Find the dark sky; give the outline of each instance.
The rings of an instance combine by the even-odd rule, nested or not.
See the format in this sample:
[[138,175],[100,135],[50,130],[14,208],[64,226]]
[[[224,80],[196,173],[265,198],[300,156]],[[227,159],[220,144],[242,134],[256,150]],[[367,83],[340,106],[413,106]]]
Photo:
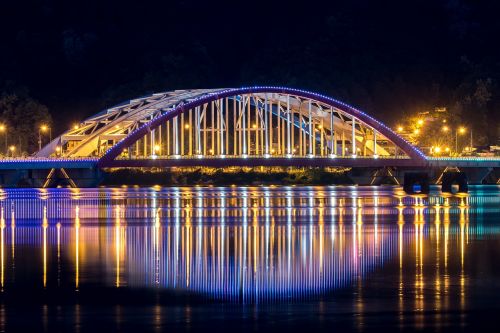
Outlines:
[[[123,100],[157,91],[188,88],[229,87],[259,84],[278,84],[314,90],[331,95],[361,108],[389,122],[393,122],[403,114],[443,106],[459,109],[466,120],[479,105],[488,116],[498,119],[500,63],[498,1],[425,0],[385,1],[329,1],[324,4],[320,2],[260,1],[144,1],[67,0],[61,1],[10,0],[0,2],[0,92],[28,91],[31,96],[49,107],[58,128],[62,130],[75,120],[79,120]],[[476,98],[478,89],[487,94],[487,99]],[[493,134],[499,129],[497,125],[490,129]]]

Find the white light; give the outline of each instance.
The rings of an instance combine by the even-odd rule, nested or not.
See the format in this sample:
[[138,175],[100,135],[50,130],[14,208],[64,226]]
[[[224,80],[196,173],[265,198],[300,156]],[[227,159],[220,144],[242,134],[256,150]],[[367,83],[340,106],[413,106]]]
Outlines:
[[292,154],[287,154],[286,157],[288,158],[292,158]]
[[334,154],[330,154],[330,158],[335,158],[338,157]]
[[201,155],[197,155],[198,160],[199,159],[202,159],[203,156]]
[[174,155],[172,156],[176,159],[179,159],[180,157],[180,155]]
[[226,156],[224,155],[220,155],[220,158],[224,159]]
[[247,158],[249,156],[246,154],[242,154],[243,159],[244,158]]
[[271,156],[269,154],[265,154],[264,156],[265,158],[269,158]]
[[356,158],[358,156],[356,154],[352,154],[352,158]]
[[152,159],[157,159],[158,156],[154,154],[152,155],[151,156]]
[[308,157],[310,158],[314,158],[314,155],[313,154],[309,154]]
[[379,157],[380,156],[376,154],[372,156],[374,157],[372,158],[378,159]]

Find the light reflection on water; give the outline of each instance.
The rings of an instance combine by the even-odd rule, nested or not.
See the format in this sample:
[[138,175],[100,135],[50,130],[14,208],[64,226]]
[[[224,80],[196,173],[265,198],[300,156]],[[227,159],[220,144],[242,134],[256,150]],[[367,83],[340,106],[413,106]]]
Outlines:
[[[131,330],[139,323],[159,331],[169,327],[206,329],[206,322],[221,318],[215,328],[227,329],[227,318],[233,318],[233,329],[239,329],[239,322],[267,324],[267,316],[294,330],[301,319],[305,329],[320,329],[326,325],[363,330],[367,327],[379,328],[380,323],[401,328],[457,328],[484,323],[492,311],[497,311],[500,273],[497,263],[500,252],[500,187],[472,187],[468,195],[431,194],[410,196],[395,188],[373,187],[310,187],[186,188],[54,189],[48,190],[26,189],[0,190],[0,331],[24,324],[27,331],[57,331],[63,317],[74,328],[101,329],[104,323],[114,331]],[[171,308],[157,298],[175,303]],[[192,295],[204,300],[200,303],[191,300]],[[26,310],[34,321],[25,321]],[[141,298],[142,293],[155,296]],[[138,299],[143,307],[134,306]]]
[[408,196],[398,190],[373,188],[287,187],[257,187],[253,188],[200,188],[57,190],[2,190],[1,195],[1,288],[7,290],[25,282],[19,276],[26,278],[33,284],[47,289],[73,285],[74,290],[86,285],[99,285],[111,287],[149,287],[208,296],[212,298],[245,301],[299,299],[327,295],[342,287],[357,285],[361,294],[364,282],[370,275],[396,263],[398,271],[397,291],[401,312],[408,304],[408,293],[414,296],[413,309],[423,312],[429,303],[428,288],[434,289],[433,306],[441,308],[450,306],[449,290],[451,282],[459,286],[459,305],[465,307],[468,277],[465,265],[470,241],[500,233],[499,224],[482,223],[484,213],[494,213],[500,210],[498,188],[485,192],[480,188],[468,195],[452,195]]

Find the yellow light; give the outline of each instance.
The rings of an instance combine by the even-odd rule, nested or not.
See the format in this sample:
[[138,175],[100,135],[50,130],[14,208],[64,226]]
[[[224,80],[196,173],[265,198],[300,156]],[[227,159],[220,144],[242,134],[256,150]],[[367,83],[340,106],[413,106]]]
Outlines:
[[61,151],[61,147],[59,146],[57,146],[56,149],[57,152],[60,152]]
[[450,148],[449,147],[445,147],[445,151],[448,152],[450,151]]
[[397,131],[401,133],[403,131],[403,127],[402,126],[398,126]]
[[40,130],[44,132],[47,131],[48,127],[46,125],[42,125],[40,128]]
[[4,124],[0,124],[0,130],[1,132],[5,131],[6,127]]
[[442,122],[444,123],[447,123],[447,120],[445,119],[444,118]]
[[435,153],[440,153],[441,152],[441,148],[439,147],[435,147],[434,150]]
[[254,129],[258,127],[256,126],[258,125],[254,124],[252,126]]
[[16,147],[12,145],[12,146],[9,147],[9,150],[12,152],[16,150]]
[[155,145],[154,147],[154,151],[157,152],[160,150],[160,146],[159,145]]
[[76,123],[73,127],[74,131],[75,130],[79,129],[79,125],[77,124]]
[[420,127],[421,126],[424,124],[424,120],[420,119],[417,121],[417,123]]
[[318,129],[322,129],[323,127],[324,126],[320,125],[319,124]]
[[190,125],[189,124],[185,124],[184,128],[185,126],[185,129],[189,129],[190,127]]
[[460,134],[464,134],[466,131],[467,130],[463,127],[461,127],[460,126],[459,131]]
[[420,128],[419,130],[418,128],[414,130],[414,134],[417,135],[420,133]]
[[443,126],[442,129],[443,132],[448,132],[449,131],[449,127],[447,126]]

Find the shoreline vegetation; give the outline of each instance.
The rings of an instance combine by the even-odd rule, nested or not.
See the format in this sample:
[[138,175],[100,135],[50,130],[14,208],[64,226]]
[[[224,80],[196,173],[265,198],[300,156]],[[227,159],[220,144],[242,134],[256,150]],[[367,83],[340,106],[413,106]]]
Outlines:
[[351,185],[355,183],[348,177],[347,172],[351,169],[341,168],[247,168],[242,167],[240,168],[200,168],[178,169],[111,169],[105,170],[103,180],[100,185],[107,186],[134,185],[146,186],[157,185],[169,186],[190,185],[269,185]]

